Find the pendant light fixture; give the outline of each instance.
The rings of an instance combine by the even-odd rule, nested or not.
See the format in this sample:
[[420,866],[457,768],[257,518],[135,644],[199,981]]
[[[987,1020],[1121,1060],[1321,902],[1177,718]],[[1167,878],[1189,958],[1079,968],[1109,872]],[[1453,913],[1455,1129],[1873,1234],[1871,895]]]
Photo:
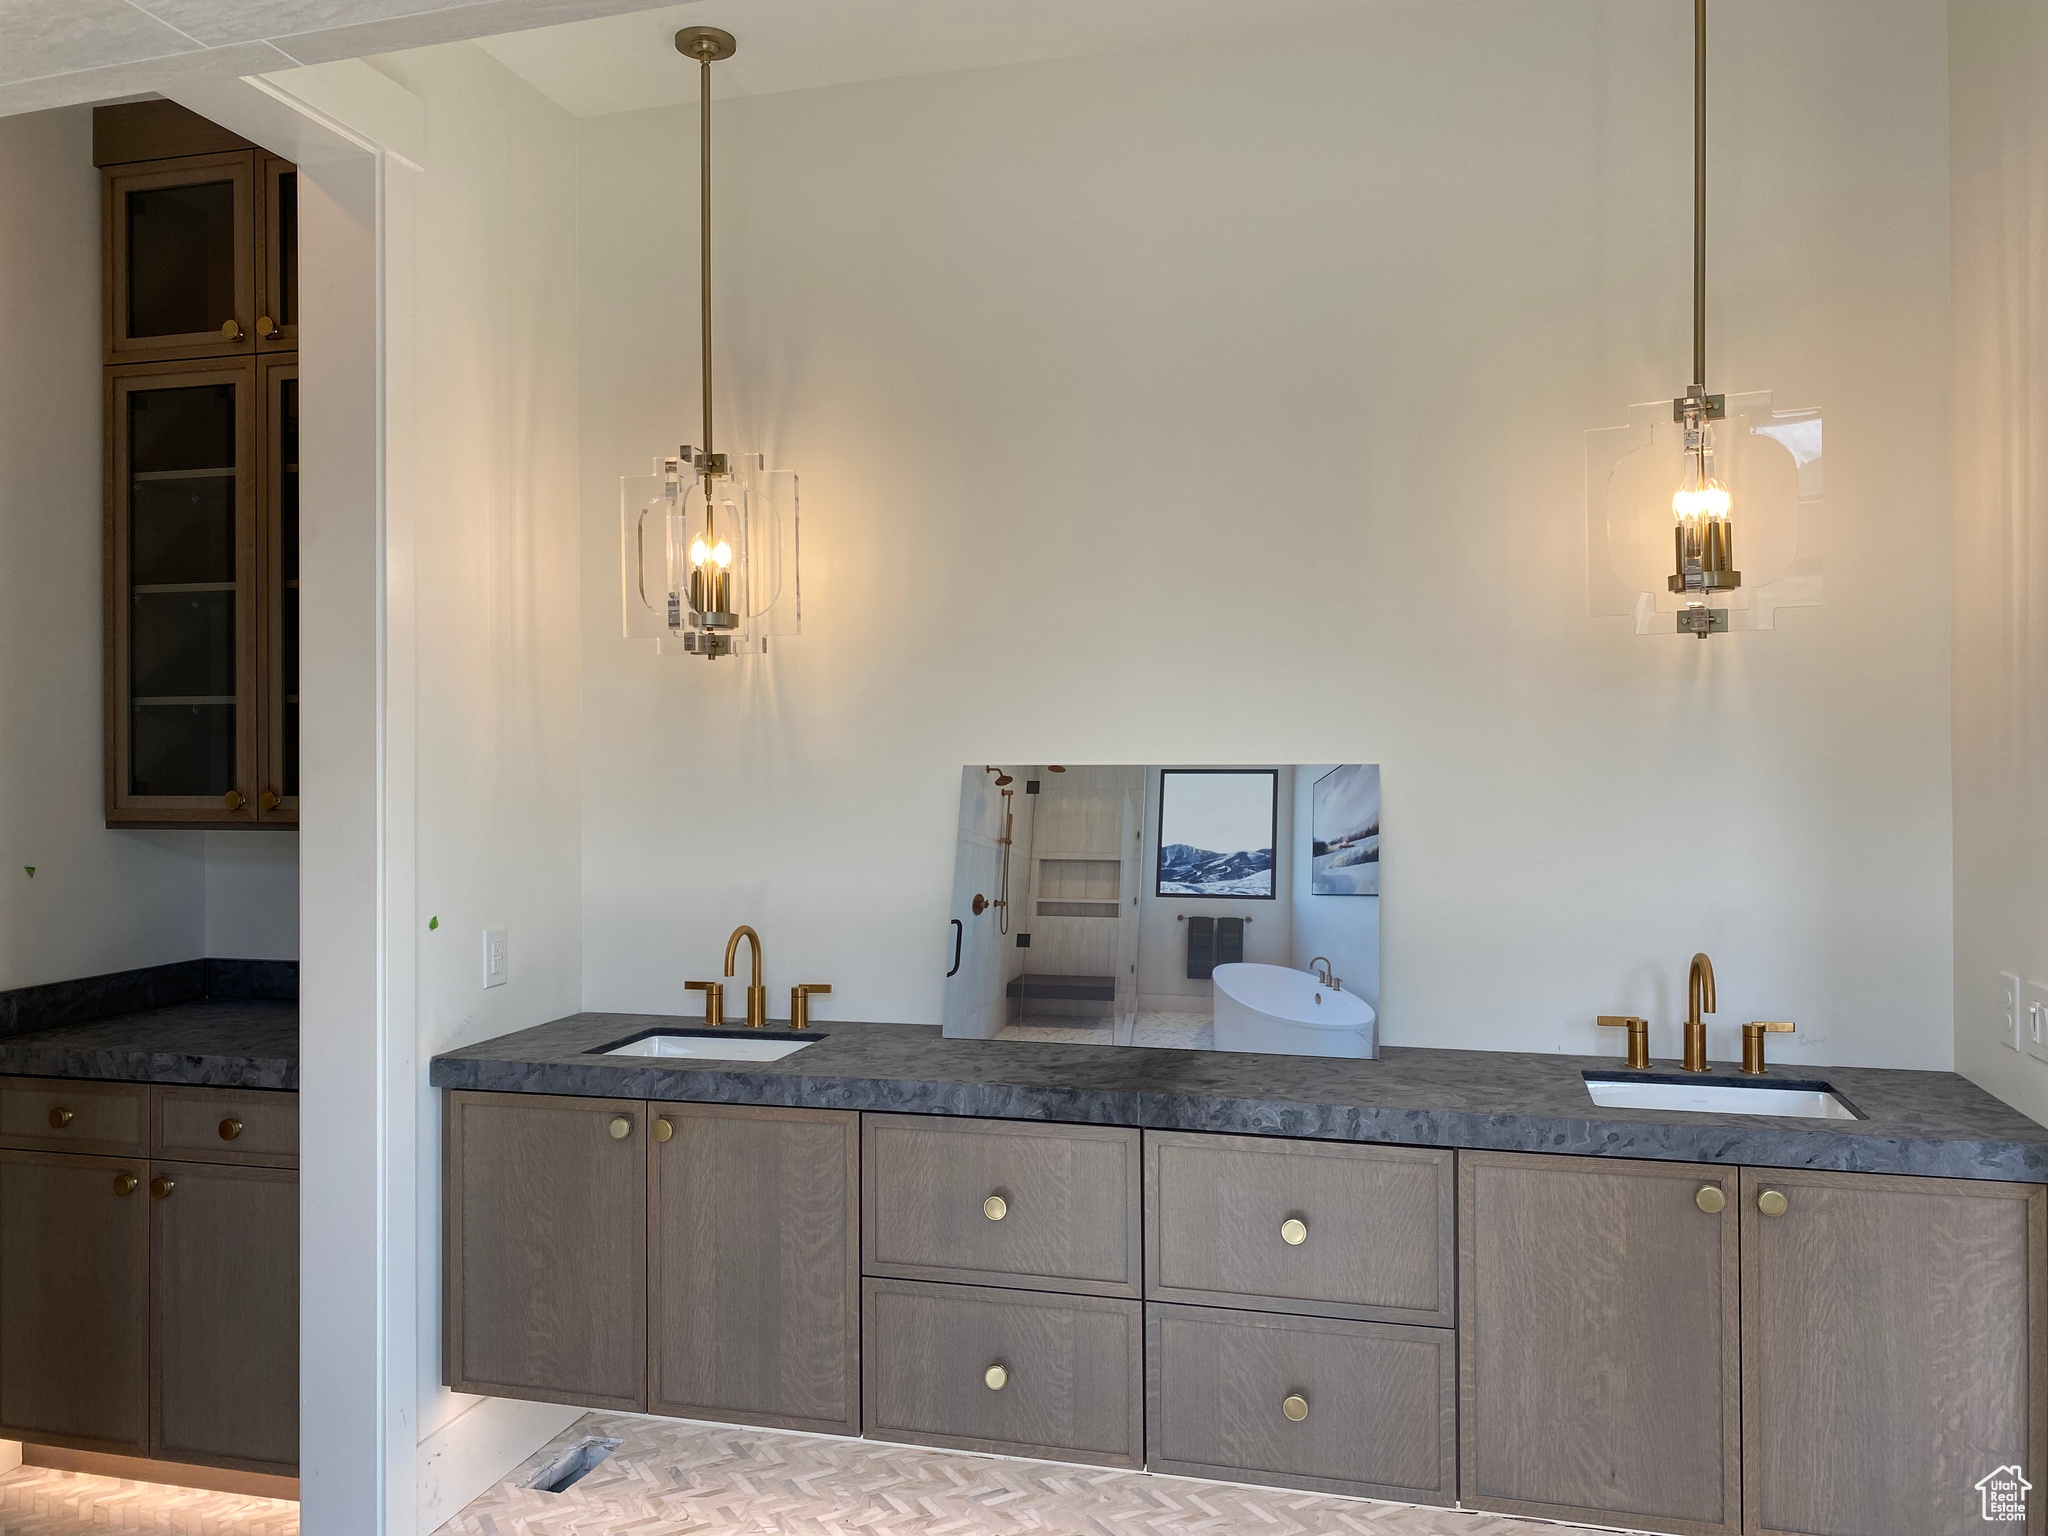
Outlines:
[[[1688,633],[1700,638],[1734,629],[1774,627],[1776,609],[1820,601],[1819,538],[1821,421],[1818,411],[1775,412],[1770,391],[1731,396],[1708,393],[1706,360],[1707,156],[1707,0],[1693,0],[1694,67],[1692,377],[1683,394],[1672,400],[1630,407],[1630,425],[1588,433],[1589,572],[1594,613],[1633,613],[1638,633]],[[1734,551],[1738,526],[1751,572],[1747,585]]]
[[799,633],[801,614],[797,480],[791,471],[767,471],[761,453],[728,454],[715,448],[712,310],[712,65],[737,51],[731,32],[695,25],[675,34],[676,51],[699,64],[699,202],[701,446],[683,445],[675,455],[656,458],[653,475],[621,478],[624,626],[626,638],[655,638],[660,652],[716,659],[737,654],[767,654],[771,637]]

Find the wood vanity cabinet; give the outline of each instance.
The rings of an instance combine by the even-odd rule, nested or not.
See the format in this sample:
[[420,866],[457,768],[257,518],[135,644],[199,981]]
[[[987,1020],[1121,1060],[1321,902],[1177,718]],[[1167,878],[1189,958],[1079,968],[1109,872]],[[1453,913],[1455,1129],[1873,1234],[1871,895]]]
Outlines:
[[152,1457],[295,1476],[298,1446],[298,1182],[294,1172],[262,1168],[157,1162],[150,1169],[150,1380]]
[[444,1130],[444,1381],[456,1391],[631,1411],[646,1408],[647,1256],[649,1167],[646,1105],[639,1101],[454,1091],[446,1099]]
[[1460,1152],[1459,1165],[1460,1499],[1467,1506],[1509,1513],[1695,1536],[1740,1530],[1742,1479],[1738,1438],[1738,1170],[1692,1164],[1513,1153]]
[[297,214],[295,167],[166,101],[101,108],[95,112],[95,160],[102,168],[105,370],[105,815],[109,826],[297,824]]
[[[1987,1528],[1975,1482],[2001,1466],[2020,1465],[2037,1485],[2048,1462],[2048,1276],[2043,1273],[2044,1242],[2048,1242],[2048,1187],[1975,1181],[1744,1168],[1741,1175],[1742,1353],[1745,1530],[1756,1536],[1961,1536]],[[2027,1532],[2045,1529],[2039,1492],[2027,1499]]]
[[648,1206],[649,1412],[849,1435],[859,1434],[859,1114],[839,1111],[654,1103],[652,1113]]
[[0,1436],[63,1447],[144,1454],[148,1451],[148,1163],[138,1158],[107,1158],[65,1153],[0,1151],[0,1361]]

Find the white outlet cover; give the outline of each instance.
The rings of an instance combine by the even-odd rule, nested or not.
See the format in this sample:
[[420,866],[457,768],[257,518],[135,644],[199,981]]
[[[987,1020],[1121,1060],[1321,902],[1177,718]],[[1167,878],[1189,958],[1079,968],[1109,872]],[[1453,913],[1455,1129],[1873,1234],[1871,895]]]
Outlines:
[[509,972],[508,930],[502,928],[483,931],[483,985],[487,988],[506,984]]
[[2019,977],[2011,973],[2001,973],[2000,980],[2001,993],[2000,1034],[2002,1044],[2017,1051],[2022,1048],[2023,1026],[2026,1016],[2023,1001],[2023,986]]
[[2030,980],[2025,986],[2023,997],[2022,1030],[2022,1042],[2025,1053],[2048,1063],[2048,986]]

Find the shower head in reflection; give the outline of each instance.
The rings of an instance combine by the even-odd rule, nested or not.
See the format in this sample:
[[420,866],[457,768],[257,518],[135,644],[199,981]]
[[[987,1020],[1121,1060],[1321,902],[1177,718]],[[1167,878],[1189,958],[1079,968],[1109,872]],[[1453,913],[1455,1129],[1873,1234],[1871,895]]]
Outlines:
[[1013,781],[1013,777],[997,768],[992,766],[985,767],[985,772],[996,775],[995,783],[998,788],[1010,785]]

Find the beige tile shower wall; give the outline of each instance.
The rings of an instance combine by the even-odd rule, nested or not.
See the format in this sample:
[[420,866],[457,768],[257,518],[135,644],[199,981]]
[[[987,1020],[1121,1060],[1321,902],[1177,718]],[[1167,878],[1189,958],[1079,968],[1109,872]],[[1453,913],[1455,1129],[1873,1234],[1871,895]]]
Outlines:
[[1583,435],[1683,386],[1689,366],[1689,11],[1579,0],[1364,6],[1341,28],[732,100],[719,109],[721,435],[803,473],[805,630],[765,667],[664,658],[618,639],[617,476],[697,431],[692,109],[588,118],[579,124],[584,978],[588,1007],[669,1008],[741,919],[765,933],[771,986],[830,979],[819,1016],[938,1020],[962,762],[1380,762],[1388,824],[1382,1000],[1388,1042],[1613,1052],[1596,1012],[1646,1012],[1659,1054],[1674,1052],[1687,957],[1705,948],[1721,975],[1712,1051],[1731,1058],[1743,1019],[1799,1019],[1781,1058],[1943,1067],[1951,1060],[1946,14],[1933,4],[1716,0],[1712,380],[1828,411],[1828,601],[1761,635],[1648,639],[1587,615]]

